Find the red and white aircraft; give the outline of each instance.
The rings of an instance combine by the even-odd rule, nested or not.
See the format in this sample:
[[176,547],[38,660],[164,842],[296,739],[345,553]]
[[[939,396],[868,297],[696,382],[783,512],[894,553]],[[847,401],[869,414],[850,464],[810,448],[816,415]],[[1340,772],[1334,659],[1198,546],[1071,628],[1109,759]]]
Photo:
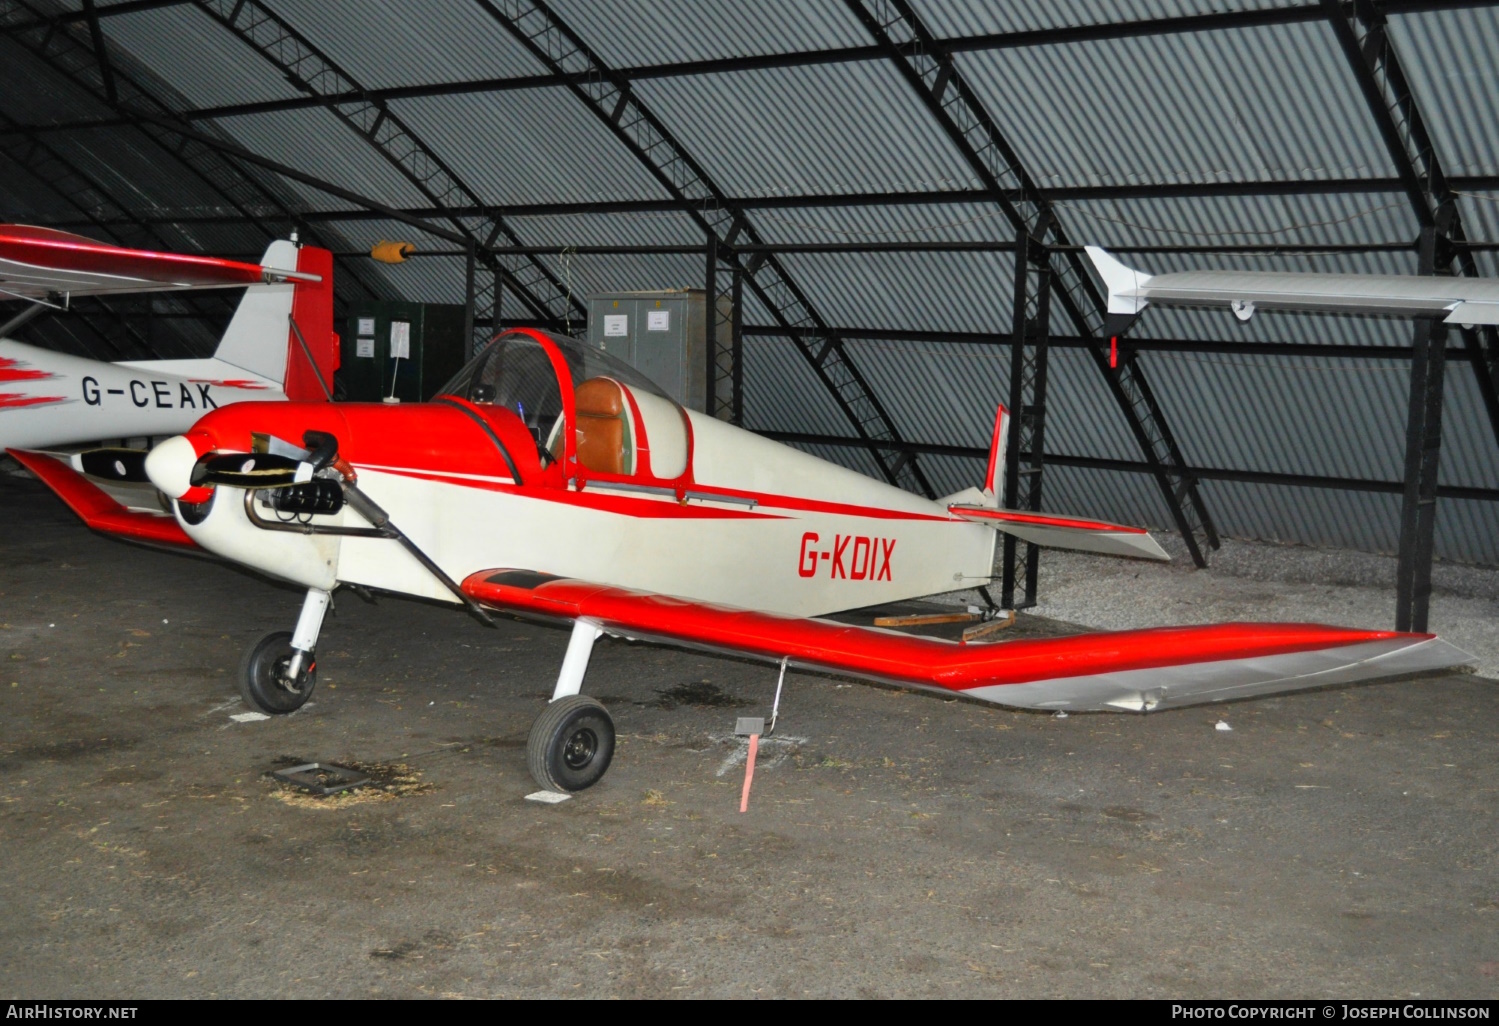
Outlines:
[[500,334],[429,404],[240,403],[210,412],[184,434],[159,443],[145,462],[151,482],[173,500],[174,516],[124,508],[61,461],[33,452],[14,452],[95,528],[159,543],[197,547],[308,589],[295,630],[269,634],[248,650],[240,668],[240,690],[251,706],[269,713],[288,713],[305,703],[315,684],[315,646],[332,591],[343,583],[464,605],[481,618],[495,611],[571,624],[571,637],[551,701],[531,730],[527,762],[540,785],[555,792],[583,789],[603,776],[612,755],[615,731],[603,705],[580,694],[593,643],[602,634],[712,649],[1034,709],[1142,711],[1429,670],[1469,661],[1467,655],[1433,636],[1290,623],[1176,627],[967,645],[838,623],[819,615],[989,583],[999,531],[1044,545],[1165,559],[1144,530],[1091,520],[1007,511],[995,501],[1008,419],[1000,408],[984,485],[933,502],[684,408],[630,368],[574,340],[524,328]]
[[109,439],[163,437],[182,433],[207,411],[241,400],[327,399],[340,355],[332,324],[332,259],[330,251],[283,240],[272,242],[258,265],[207,257],[128,249],[45,228],[3,224],[0,228],[0,298],[21,298],[37,304],[11,324],[35,310],[65,307],[73,296],[245,287],[245,294],[212,358],[104,363],[0,338],[0,448],[57,447]]

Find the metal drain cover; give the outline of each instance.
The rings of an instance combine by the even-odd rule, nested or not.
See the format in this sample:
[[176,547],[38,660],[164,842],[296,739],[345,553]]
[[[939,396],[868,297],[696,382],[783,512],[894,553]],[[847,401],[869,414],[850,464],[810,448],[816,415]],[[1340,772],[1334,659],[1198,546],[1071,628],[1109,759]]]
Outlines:
[[318,795],[325,796],[360,787],[371,781],[369,776],[351,768],[327,763],[314,762],[287,767],[273,772],[272,777]]

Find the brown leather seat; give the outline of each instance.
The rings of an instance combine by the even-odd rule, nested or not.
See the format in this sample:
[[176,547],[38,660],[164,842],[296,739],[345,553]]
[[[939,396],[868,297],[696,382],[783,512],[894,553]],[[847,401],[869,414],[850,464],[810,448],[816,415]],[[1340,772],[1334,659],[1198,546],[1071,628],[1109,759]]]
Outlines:
[[579,462],[584,468],[598,473],[623,474],[627,473],[626,444],[627,427],[625,399],[619,385],[611,379],[596,376],[581,383],[575,388],[576,428],[576,449]]

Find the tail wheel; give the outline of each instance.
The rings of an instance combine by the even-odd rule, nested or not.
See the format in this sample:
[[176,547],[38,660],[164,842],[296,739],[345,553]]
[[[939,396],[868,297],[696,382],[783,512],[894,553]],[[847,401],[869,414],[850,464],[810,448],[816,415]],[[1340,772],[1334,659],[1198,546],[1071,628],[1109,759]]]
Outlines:
[[271,715],[281,715],[293,712],[306,702],[314,689],[316,678],[316,664],[310,653],[304,661],[304,667],[295,680],[289,678],[289,669],[295,651],[291,645],[292,633],[285,631],[277,631],[265,635],[245,652],[238,671],[238,681],[242,697],[253,709]]
[[558,699],[550,703],[535,722],[529,737],[527,749],[528,768],[538,784],[545,789],[560,792],[576,792],[590,787],[603,777],[611,762],[615,744],[615,731],[612,719],[602,704],[586,696],[574,695]]

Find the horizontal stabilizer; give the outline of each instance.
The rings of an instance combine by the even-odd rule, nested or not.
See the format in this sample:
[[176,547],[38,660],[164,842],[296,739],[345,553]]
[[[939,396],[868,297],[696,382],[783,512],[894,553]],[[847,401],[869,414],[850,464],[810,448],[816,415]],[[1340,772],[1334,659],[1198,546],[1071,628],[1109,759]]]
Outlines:
[[1109,313],[1138,314],[1149,303],[1189,306],[1229,306],[1241,320],[1248,320],[1259,308],[1372,315],[1441,317],[1449,323],[1499,325],[1499,279],[1461,277],[1232,271],[1192,271],[1151,275],[1125,266],[1100,247],[1089,246],[1084,249],[1108,290]]
[[33,473],[50,488],[92,529],[132,540],[171,547],[198,550],[198,546],[188,537],[174,517],[166,514],[126,508],[62,459],[34,451],[10,449],[6,452]]
[[948,506],[950,514],[969,521],[982,524],[1040,546],[1120,556],[1169,561],[1170,557],[1145,529],[1082,518],[1057,516],[965,504]]
[[1310,624],[1231,624],[1097,633],[986,644],[966,644],[811,618],[799,618],[714,605],[519,570],[485,570],[467,577],[462,590],[483,605],[501,611],[583,622],[622,636],[698,647],[771,660],[789,659],[796,666],[948,692],[1024,708],[1107,711],[1141,711],[1442,669],[1473,661],[1467,654],[1432,635],[1359,630]]

